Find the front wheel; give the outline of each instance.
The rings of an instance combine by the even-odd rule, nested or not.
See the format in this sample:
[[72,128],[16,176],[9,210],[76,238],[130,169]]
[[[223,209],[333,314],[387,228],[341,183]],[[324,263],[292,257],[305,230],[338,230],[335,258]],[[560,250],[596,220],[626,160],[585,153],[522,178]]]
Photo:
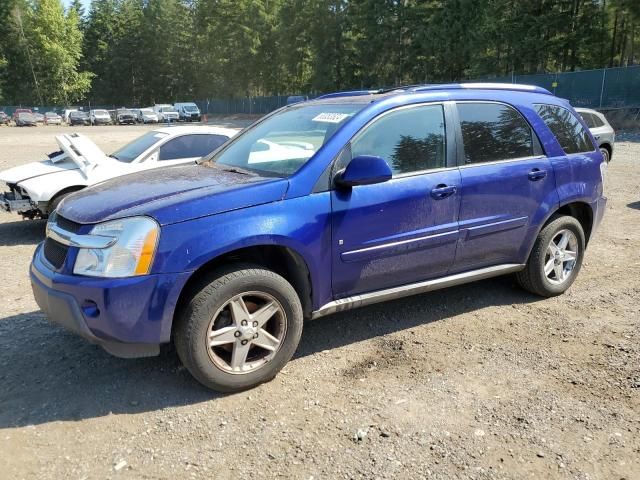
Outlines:
[[271,271],[251,266],[241,266],[217,271],[208,277],[195,292],[177,320],[175,331],[175,345],[181,361],[193,376],[206,387],[223,392],[239,391],[256,386],[273,378],[292,357],[298,345],[302,331],[303,317],[301,303],[293,287],[281,276]]
[[570,216],[556,216],[542,229],[537,238],[525,268],[516,275],[519,284],[525,289],[535,294],[545,297],[557,296],[565,292],[575,280],[581,268],[586,243],[583,228],[578,220]]

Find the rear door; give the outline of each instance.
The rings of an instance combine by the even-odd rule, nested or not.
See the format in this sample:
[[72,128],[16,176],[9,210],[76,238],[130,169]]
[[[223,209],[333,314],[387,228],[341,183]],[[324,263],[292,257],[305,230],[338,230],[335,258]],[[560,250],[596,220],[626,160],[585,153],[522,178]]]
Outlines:
[[458,153],[461,177],[461,202],[459,218],[460,237],[454,265],[452,271],[459,272],[505,263],[523,263],[526,259],[526,246],[531,236],[536,234],[541,215],[548,210],[553,202],[557,202],[554,171],[548,158],[544,155],[537,136],[525,118],[512,106],[495,102],[456,102],[461,149]]
[[335,169],[345,167],[351,159],[359,155],[374,155],[386,159],[393,172],[393,178],[387,182],[332,191],[333,289],[335,298],[407,284],[446,274],[453,262],[458,234],[457,217],[460,199],[458,192],[460,176],[455,164],[455,134],[445,127],[445,113],[453,105],[429,104],[398,108],[380,116],[362,130],[343,151]]

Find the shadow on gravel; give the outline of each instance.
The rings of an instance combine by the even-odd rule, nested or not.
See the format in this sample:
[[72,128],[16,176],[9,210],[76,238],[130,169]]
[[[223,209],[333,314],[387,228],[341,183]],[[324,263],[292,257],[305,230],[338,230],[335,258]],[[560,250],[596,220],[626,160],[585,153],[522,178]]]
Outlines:
[[116,414],[129,414],[160,410],[167,407],[196,404],[214,399],[220,396],[201,387],[181,365],[175,353],[170,352],[157,357],[132,360],[119,359],[54,325],[49,324],[39,311],[0,319],[0,425],[0,429],[43,424],[56,421],[74,421]]
[[534,303],[543,299],[531,294],[518,287],[512,277],[505,276],[492,279],[463,285],[340,313],[315,320],[305,324],[301,343],[294,358],[307,356],[319,351],[343,346],[438,321],[490,306]]
[[[58,421],[79,420],[117,414],[140,413],[213,400],[222,396],[200,386],[181,365],[174,351],[153,358],[129,360],[112,357],[101,349],[47,322],[40,311],[0,318],[0,428],[18,427]],[[520,290],[509,276],[417,296],[329,316],[306,324],[300,346],[294,360],[324,350],[339,347],[427,324],[489,306],[531,303],[541,299]]]
[[35,245],[44,240],[45,234],[46,220],[25,220],[6,223],[0,223],[0,246]]
[[640,210],[640,201],[635,201],[637,202],[634,202],[627,204],[627,207],[638,210]]

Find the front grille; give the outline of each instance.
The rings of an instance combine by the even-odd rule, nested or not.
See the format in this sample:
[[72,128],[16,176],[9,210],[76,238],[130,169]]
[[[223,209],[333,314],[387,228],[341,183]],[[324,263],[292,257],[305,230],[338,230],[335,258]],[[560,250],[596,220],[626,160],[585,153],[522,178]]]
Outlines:
[[81,224],[74,222],[59,215],[56,215],[55,219],[55,223],[62,229],[71,233],[77,233],[82,226]]
[[44,245],[44,255],[48,262],[52,265],[57,269],[61,268],[66,258],[68,247],[50,238],[46,238]]

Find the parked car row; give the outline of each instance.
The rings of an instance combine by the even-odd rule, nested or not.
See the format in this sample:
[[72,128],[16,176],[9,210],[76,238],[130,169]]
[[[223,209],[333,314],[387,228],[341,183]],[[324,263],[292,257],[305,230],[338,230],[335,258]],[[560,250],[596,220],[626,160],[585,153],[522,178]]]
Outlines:
[[140,123],[144,124],[182,122],[200,122],[202,118],[201,112],[194,102],[184,102],[173,105],[169,104],[157,104],[152,107],[138,108],[128,108],[122,107],[114,110],[100,109],[92,109],[85,111],[78,108],[68,108],[63,110],[61,114],[51,111],[43,114],[24,108],[16,109],[11,118],[4,112],[0,110],[0,124],[9,125],[12,119],[16,126],[34,126],[40,123],[50,125],[60,125],[64,123],[74,126],[87,125],[95,126],[116,124],[120,125]]

